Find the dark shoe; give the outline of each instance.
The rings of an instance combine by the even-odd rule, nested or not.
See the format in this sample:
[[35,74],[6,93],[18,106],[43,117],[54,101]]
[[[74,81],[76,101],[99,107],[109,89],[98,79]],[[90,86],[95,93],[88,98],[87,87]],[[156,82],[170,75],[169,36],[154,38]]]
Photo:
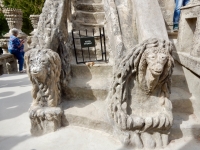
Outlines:
[[174,32],[178,32],[179,28],[178,24],[174,24],[173,26],[173,30]]

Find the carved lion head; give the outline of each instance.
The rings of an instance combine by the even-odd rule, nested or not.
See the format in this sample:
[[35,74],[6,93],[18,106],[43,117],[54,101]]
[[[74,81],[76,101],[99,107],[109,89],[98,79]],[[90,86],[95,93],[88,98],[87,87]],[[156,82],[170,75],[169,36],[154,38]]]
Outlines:
[[38,105],[43,107],[47,106],[54,107],[58,105],[60,101],[60,81],[61,63],[59,55],[55,52],[49,49],[35,49],[28,51],[25,56],[25,59],[27,67],[27,71],[31,81],[33,85],[32,93],[33,99],[34,97],[33,104],[34,105]]
[[[171,70],[173,65],[173,59],[170,54],[169,51],[164,48],[160,47],[154,47],[146,49],[142,55],[138,68],[138,79],[141,86],[145,86],[147,87],[149,92],[152,92],[156,86],[157,84],[162,82],[171,74]],[[145,84],[147,85],[144,85]]]

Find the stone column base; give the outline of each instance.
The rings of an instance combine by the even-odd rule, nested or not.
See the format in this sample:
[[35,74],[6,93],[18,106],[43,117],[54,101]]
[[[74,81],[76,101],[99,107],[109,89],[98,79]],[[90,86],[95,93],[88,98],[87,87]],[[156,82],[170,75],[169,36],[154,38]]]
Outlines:
[[61,127],[61,119],[63,114],[63,110],[59,107],[31,107],[29,110],[29,115],[31,122],[31,134],[35,136],[39,136],[45,134],[56,131],[58,129]]

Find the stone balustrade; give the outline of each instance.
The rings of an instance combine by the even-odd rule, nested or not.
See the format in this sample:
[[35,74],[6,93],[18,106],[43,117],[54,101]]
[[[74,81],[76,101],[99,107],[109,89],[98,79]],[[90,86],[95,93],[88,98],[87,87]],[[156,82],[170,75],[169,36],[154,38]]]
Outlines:
[[4,55],[0,55],[0,75],[5,74],[9,74],[17,72],[17,62],[14,56],[15,55],[9,54],[2,54]]

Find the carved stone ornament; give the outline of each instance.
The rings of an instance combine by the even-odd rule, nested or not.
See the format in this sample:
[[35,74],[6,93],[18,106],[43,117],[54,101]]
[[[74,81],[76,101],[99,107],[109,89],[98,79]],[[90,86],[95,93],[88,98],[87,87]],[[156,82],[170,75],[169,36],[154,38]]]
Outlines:
[[39,20],[39,16],[41,15],[30,15],[30,17],[29,17],[31,21],[31,23],[34,29],[30,34],[32,35],[36,32]]
[[29,76],[31,83],[32,81],[33,87],[32,92],[33,100],[32,104],[29,110],[29,116],[31,120],[31,133],[34,135],[40,135],[54,131],[61,127],[61,119],[63,112],[61,108],[59,107],[60,101],[60,81],[61,65],[61,61],[59,55],[55,52],[49,49],[32,49],[26,53],[25,58],[27,68],[27,72]]
[[165,147],[168,143],[168,139],[169,131],[173,121],[172,109],[172,105],[169,99],[171,81],[172,69],[174,65],[173,59],[171,55],[172,46],[171,42],[163,40],[153,39],[149,39],[138,45],[127,55],[123,59],[119,61],[114,72],[114,78],[112,83],[111,90],[108,97],[108,109],[109,115],[120,138],[124,144],[139,148],[156,148]]

